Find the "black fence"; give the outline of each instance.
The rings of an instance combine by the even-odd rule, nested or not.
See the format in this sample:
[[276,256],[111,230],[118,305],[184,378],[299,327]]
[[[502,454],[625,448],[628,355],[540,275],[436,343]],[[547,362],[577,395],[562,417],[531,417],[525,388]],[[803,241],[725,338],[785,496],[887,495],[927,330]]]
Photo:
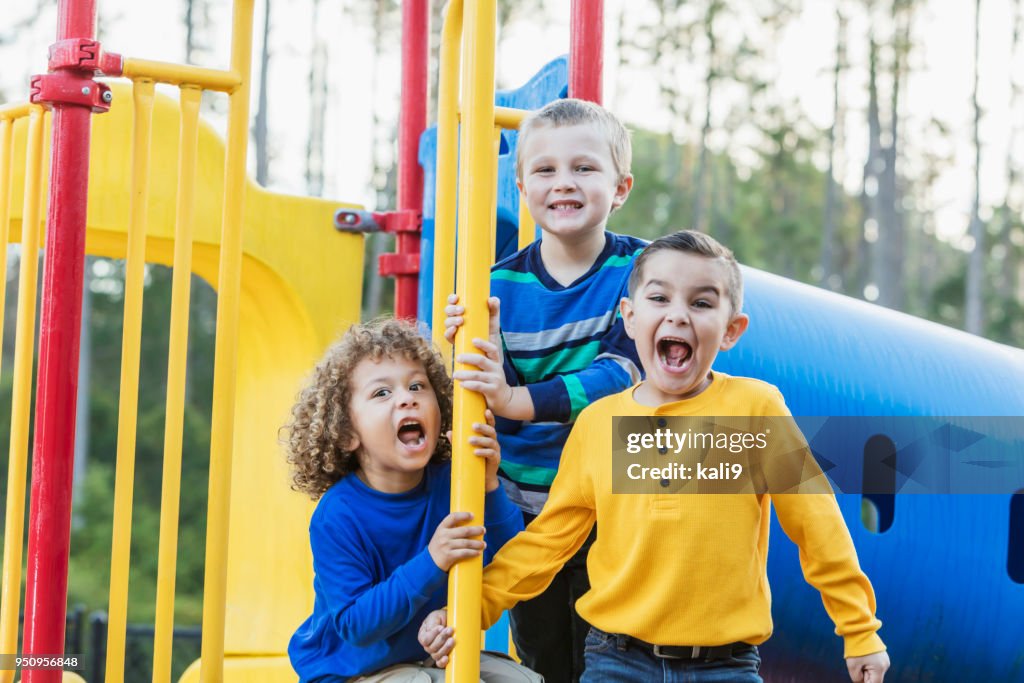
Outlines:
[[[84,659],[76,672],[85,678],[88,683],[103,683],[106,666],[108,627],[108,620],[106,612],[96,611],[87,616],[84,607],[76,606],[67,613],[65,633],[65,654],[78,655]],[[152,680],[154,626],[150,624],[128,624],[126,630],[124,676],[125,683],[144,683]],[[200,656],[201,646],[201,626],[178,626],[173,631],[171,680],[178,680],[188,666]]]

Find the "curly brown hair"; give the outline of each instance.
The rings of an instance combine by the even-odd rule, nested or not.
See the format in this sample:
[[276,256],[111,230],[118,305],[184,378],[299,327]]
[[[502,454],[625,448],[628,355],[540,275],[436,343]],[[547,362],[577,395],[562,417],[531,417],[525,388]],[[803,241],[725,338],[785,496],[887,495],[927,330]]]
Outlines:
[[301,392],[293,408],[291,421],[282,428],[288,461],[292,468],[292,489],[306,493],[315,501],[341,478],[356,471],[359,465],[356,453],[343,448],[354,436],[349,407],[351,392],[349,379],[358,364],[365,359],[400,358],[421,362],[436,396],[441,416],[441,437],[430,462],[442,461],[451,457],[451,445],[444,436],[451,428],[452,410],[452,384],[440,355],[418,332],[412,323],[391,319],[379,319],[351,327],[342,338],[331,346],[315,369],[308,384]]

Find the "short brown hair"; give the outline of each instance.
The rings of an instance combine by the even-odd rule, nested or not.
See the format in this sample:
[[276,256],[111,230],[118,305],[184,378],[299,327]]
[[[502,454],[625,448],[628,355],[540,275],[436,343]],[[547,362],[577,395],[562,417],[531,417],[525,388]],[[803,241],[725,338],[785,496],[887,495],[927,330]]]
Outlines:
[[642,282],[643,269],[646,262],[654,254],[663,250],[671,250],[699,255],[707,258],[723,260],[728,268],[727,293],[734,315],[742,310],[743,290],[742,275],[737,261],[732,251],[707,234],[691,230],[682,230],[653,240],[636,258],[628,282],[628,292],[631,299]]
[[434,451],[431,463],[450,458],[452,447],[444,436],[451,428],[452,406],[452,385],[441,357],[410,323],[393,319],[378,319],[366,323],[352,326],[341,339],[331,346],[315,369],[307,385],[301,392],[292,410],[292,419],[282,430],[287,452],[287,459],[292,468],[292,488],[305,493],[315,500],[340,479],[358,469],[359,465],[356,453],[344,449],[354,435],[349,407],[351,398],[350,378],[357,365],[364,359],[402,358],[422,363],[437,400],[441,417],[441,438]]
[[630,174],[631,164],[631,144],[629,132],[618,118],[602,106],[592,102],[570,98],[565,98],[553,101],[524,118],[520,125],[516,154],[516,173],[518,178],[523,179],[523,151],[526,141],[534,130],[546,126],[557,127],[588,124],[596,124],[608,141],[616,175],[616,182],[621,182]]

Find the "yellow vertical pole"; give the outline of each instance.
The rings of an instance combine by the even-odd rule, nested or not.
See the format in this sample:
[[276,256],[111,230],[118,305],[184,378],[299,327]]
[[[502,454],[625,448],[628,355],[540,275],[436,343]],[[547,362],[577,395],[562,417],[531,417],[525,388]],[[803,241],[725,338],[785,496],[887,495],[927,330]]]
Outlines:
[[447,367],[451,368],[452,348],[444,337],[444,309],[448,294],[454,290],[455,276],[456,193],[458,174],[458,96],[460,49],[463,27],[463,0],[450,0],[443,25],[438,82],[438,133],[436,167],[436,187],[435,234],[433,254],[434,262],[432,337],[434,344],[442,352]]
[[242,212],[245,184],[252,42],[253,0],[234,0],[233,12],[231,70],[238,75],[240,84],[230,95],[228,131],[225,164],[224,205],[219,266],[214,375],[204,588],[203,623],[200,678],[205,683],[220,683],[223,679],[228,542],[233,444],[242,246]]
[[497,233],[497,218],[498,192],[497,181],[502,128],[496,124],[493,130],[493,177],[495,181],[491,188],[490,222],[489,227],[490,240],[489,263],[493,263],[496,253]]
[[[456,339],[456,353],[473,352],[472,338],[487,338],[488,328],[487,298],[489,290],[489,267],[493,259],[487,227],[493,222],[492,198],[496,181],[493,138],[494,118],[495,0],[470,0],[466,3],[462,95],[463,111],[460,142],[466,161],[459,169],[460,202],[458,219],[457,292],[466,309],[465,324]],[[476,683],[479,679],[480,626],[482,557],[456,563],[450,574],[448,597],[449,617],[459,636],[446,675],[447,682]],[[482,395],[456,387],[454,398],[454,436],[452,510],[472,512],[475,524],[483,521],[484,499],[484,466],[468,444],[472,423],[483,421],[484,400]]]
[[530,245],[535,239],[536,230],[535,223],[528,209],[525,197],[520,197],[518,217],[519,217],[518,240],[518,248],[522,249]]
[[[0,625],[0,647],[7,653],[17,653],[18,623],[22,574],[25,502],[34,346],[42,181],[43,111],[40,107],[32,107],[29,114],[26,148],[26,162],[19,276],[19,287],[13,379],[11,427],[9,448],[8,483],[4,538],[4,555]],[[9,158],[12,147],[9,125],[5,130],[4,154]],[[8,683],[14,679],[14,670],[0,671],[0,681]],[[5,221],[3,228],[5,237],[9,224]],[[9,207],[9,184],[5,183],[7,189]]]
[[180,90],[181,111],[178,174],[179,181],[177,199],[168,364],[159,546],[154,644],[153,683],[169,683],[171,676],[171,656],[173,635],[176,568],[185,392],[185,378],[187,370],[188,317],[192,262],[192,242],[199,111],[202,90],[194,86],[182,86]]
[[153,80],[141,79],[133,83],[134,127],[133,132],[132,173],[126,267],[115,484],[110,579],[108,635],[105,680],[110,683],[123,681],[127,612],[137,420],[137,413],[145,258],[145,250],[154,85]]

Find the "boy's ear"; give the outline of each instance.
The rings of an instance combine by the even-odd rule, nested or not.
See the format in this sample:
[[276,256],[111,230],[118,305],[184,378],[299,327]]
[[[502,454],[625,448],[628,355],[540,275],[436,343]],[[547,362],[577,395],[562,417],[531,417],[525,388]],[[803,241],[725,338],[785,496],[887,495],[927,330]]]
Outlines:
[[524,185],[522,179],[517,176],[516,179],[516,186],[521,194],[525,193]]
[[720,346],[720,350],[726,351],[732,348],[747,329],[749,324],[749,316],[743,313],[739,313],[734,316],[728,324]]
[[342,448],[345,452],[354,453],[358,450],[360,443],[358,436],[354,433],[350,433],[346,438]]
[[623,297],[620,301],[619,309],[622,317],[625,331],[630,338],[635,340],[634,311],[632,301],[627,297]]
[[626,201],[633,185],[633,176],[628,174],[617,184],[612,203],[612,210],[620,208]]

